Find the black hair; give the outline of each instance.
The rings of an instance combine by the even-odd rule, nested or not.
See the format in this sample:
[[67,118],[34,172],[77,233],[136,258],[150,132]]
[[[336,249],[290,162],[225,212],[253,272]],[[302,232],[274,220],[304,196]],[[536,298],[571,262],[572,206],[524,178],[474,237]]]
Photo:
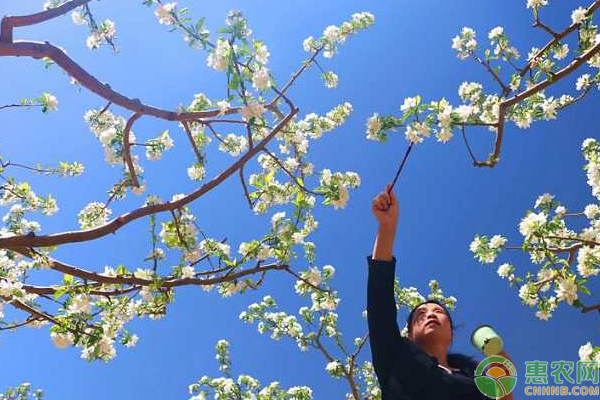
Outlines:
[[[469,376],[473,377],[476,369],[479,362],[475,359],[466,355],[458,353],[448,353],[447,360],[449,365],[454,368],[458,368],[463,371]],[[454,335],[455,327],[449,310],[444,304],[437,300],[428,300],[420,303],[412,309],[407,318],[406,323],[409,334],[412,329],[412,319],[415,311],[422,305],[432,303],[441,306],[445,312],[450,322],[451,329]]]

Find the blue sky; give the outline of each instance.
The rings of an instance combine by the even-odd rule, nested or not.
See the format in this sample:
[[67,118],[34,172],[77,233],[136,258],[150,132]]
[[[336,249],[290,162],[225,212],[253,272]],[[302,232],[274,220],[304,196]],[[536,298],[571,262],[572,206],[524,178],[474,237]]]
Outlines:
[[[495,85],[478,64],[458,60],[449,44],[463,26],[472,26],[483,43],[489,30],[500,24],[522,53],[547,41],[546,35],[531,28],[531,15],[524,1],[432,0],[410,1],[218,1],[182,1],[196,18],[205,16],[211,33],[221,26],[229,9],[241,9],[256,37],[268,44],[271,70],[280,82],[285,81],[306,56],[301,45],[306,36],[318,36],[327,25],[341,23],[356,11],[370,11],[377,17],[374,27],[348,40],[336,57],[321,64],[339,74],[339,88],[325,89],[316,69],[307,72],[290,92],[302,115],[312,112],[322,113],[348,100],[355,110],[345,125],[314,143],[310,155],[317,168],[359,172],[363,185],[352,193],[346,210],[316,207],[319,228],[314,235],[318,265],[332,264],[338,270],[333,284],[343,298],[339,308],[340,326],[348,341],[366,332],[366,322],[360,315],[366,304],[366,256],[371,250],[377,224],[370,213],[370,201],[392,177],[407,145],[402,134],[393,135],[385,145],[366,140],[364,122],[374,111],[397,114],[404,98],[420,93],[426,99],[446,98],[458,102],[457,87],[464,81],[481,81],[486,89]],[[557,121],[534,123],[530,130],[521,130],[509,122],[500,164],[493,169],[474,169],[458,134],[447,146],[430,141],[414,150],[396,189],[402,207],[396,246],[400,283],[425,290],[429,279],[438,279],[446,293],[459,299],[454,319],[459,326],[452,349],[477,356],[468,339],[472,329],[483,322],[497,326],[520,374],[516,395],[522,398],[525,361],[576,360],[579,346],[597,338],[598,316],[562,306],[549,322],[540,321],[496,273],[496,266],[480,266],[467,249],[475,233],[506,235],[513,243],[519,239],[517,223],[540,193],[551,192],[570,210],[580,210],[593,199],[582,168],[581,143],[587,137],[598,137],[598,94],[594,91],[588,99],[561,114]],[[347,386],[325,375],[325,360],[317,352],[300,353],[295,344],[287,340],[275,342],[237,319],[248,304],[270,293],[290,312],[304,304],[292,294],[294,282],[286,275],[270,274],[261,290],[225,299],[197,288],[182,288],[164,320],[134,320],[130,329],[141,337],[134,349],[118,348],[118,357],[108,364],[81,360],[77,349],[59,350],[52,345],[47,328],[0,334],[0,389],[26,381],[46,391],[48,399],[187,399],[187,386],[203,375],[218,376],[213,346],[221,337],[230,341],[235,374],[248,373],[266,383],[277,379],[285,386],[310,385],[316,399],[343,398]],[[30,180],[38,194],[55,194],[62,212],[41,222],[45,233],[77,228],[76,213],[88,202],[105,200],[105,190],[117,180],[120,171],[105,164],[99,144],[81,119],[87,109],[102,107],[106,102],[84,89],[78,92],[56,66],[46,70],[40,61],[26,58],[1,58],[3,77],[0,105],[49,91],[59,97],[59,111],[45,116],[36,110],[7,110],[0,112],[0,149],[3,159],[28,164],[79,160],[87,166],[84,175],[72,180],[16,174]],[[119,55],[105,48],[92,52],[85,47],[86,29],[72,24],[68,16],[16,31],[15,39],[46,40],[61,46],[84,68],[122,93],[160,107],[174,109],[179,103],[188,104],[196,92],[220,99],[225,89],[224,76],[206,68],[206,54],[189,49],[178,33],[169,33],[140,1],[105,0],[91,5],[97,19],[111,18],[117,24]],[[234,251],[241,240],[262,234],[268,226],[268,216],[254,216],[247,208],[238,179],[231,179],[191,206],[202,228],[213,237],[227,237]],[[146,222],[141,220],[98,242],[65,246],[56,253],[63,261],[95,270],[122,263],[135,269],[150,250]],[[146,117],[135,126],[137,137],[150,138],[169,128],[177,145],[160,163],[145,163],[149,192],[165,196],[193,191],[194,185],[185,174],[194,157],[175,124]],[[586,3],[565,0],[544,10],[544,19],[557,29],[570,23],[570,11]],[[43,1],[20,0],[0,3],[0,15],[30,13],[41,9]],[[484,128],[468,132],[480,159],[492,150],[493,138]],[[213,176],[231,160],[213,151],[208,176]],[[521,271],[531,267],[528,258],[515,253],[498,261],[513,261]],[[133,198],[113,206],[115,216],[137,206],[143,199]],[[574,90],[573,76],[560,83],[555,93]],[[302,270],[307,266],[300,260],[293,268]],[[593,298],[583,297],[584,303],[595,303]],[[588,285],[593,293],[598,283]]]

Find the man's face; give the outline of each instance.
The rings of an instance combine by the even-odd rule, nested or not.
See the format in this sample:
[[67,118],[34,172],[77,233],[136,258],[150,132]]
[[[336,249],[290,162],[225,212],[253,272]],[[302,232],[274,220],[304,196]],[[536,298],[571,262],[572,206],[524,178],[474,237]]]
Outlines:
[[427,303],[418,307],[414,312],[412,318],[412,327],[411,332],[407,337],[418,345],[426,344],[432,341],[444,343],[449,346],[452,340],[452,330],[450,320],[443,307],[434,303]]

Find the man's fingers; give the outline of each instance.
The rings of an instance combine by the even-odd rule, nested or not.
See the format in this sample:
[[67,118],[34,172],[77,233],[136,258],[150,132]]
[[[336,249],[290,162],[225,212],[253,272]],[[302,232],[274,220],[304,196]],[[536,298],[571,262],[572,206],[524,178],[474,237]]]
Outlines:
[[387,210],[388,208],[388,204],[384,197],[382,196],[380,196],[379,199],[380,208],[383,210]]
[[379,197],[377,197],[373,199],[372,206],[374,210],[382,210],[381,204],[379,200]]
[[393,192],[392,190],[389,194],[391,200],[394,204],[396,201],[396,197],[394,193]]
[[381,196],[378,196],[373,199],[373,204],[372,202],[373,208],[378,210],[383,211],[387,209],[387,207],[384,201],[383,202]]
[[388,205],[392,202],[391,201],[390,197],[387,192],[383,192],[385,193],[382,193],[382,196],[386,204]]

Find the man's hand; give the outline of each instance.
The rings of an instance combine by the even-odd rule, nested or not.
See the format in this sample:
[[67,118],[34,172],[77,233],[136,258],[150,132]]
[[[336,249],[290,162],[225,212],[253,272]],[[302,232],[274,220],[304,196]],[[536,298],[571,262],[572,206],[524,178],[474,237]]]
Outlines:
[[379,224],[377,235],[374,246],[372,257],[375,260],[390,261],[393,257],[393,245],[398,221],[399,211],[399,206],[394,194],[390,189],[390,185],[386,185],[386,190],[375,197],[372,203],[372,211]]
[[373,200],[372,205],[372,212],[375,217],[382,226],[390,227],[395,229],[397,225],[399,214],[399,205],[393,191],[389,191],[390,185],[386,185],[386,190],[377,195]]

